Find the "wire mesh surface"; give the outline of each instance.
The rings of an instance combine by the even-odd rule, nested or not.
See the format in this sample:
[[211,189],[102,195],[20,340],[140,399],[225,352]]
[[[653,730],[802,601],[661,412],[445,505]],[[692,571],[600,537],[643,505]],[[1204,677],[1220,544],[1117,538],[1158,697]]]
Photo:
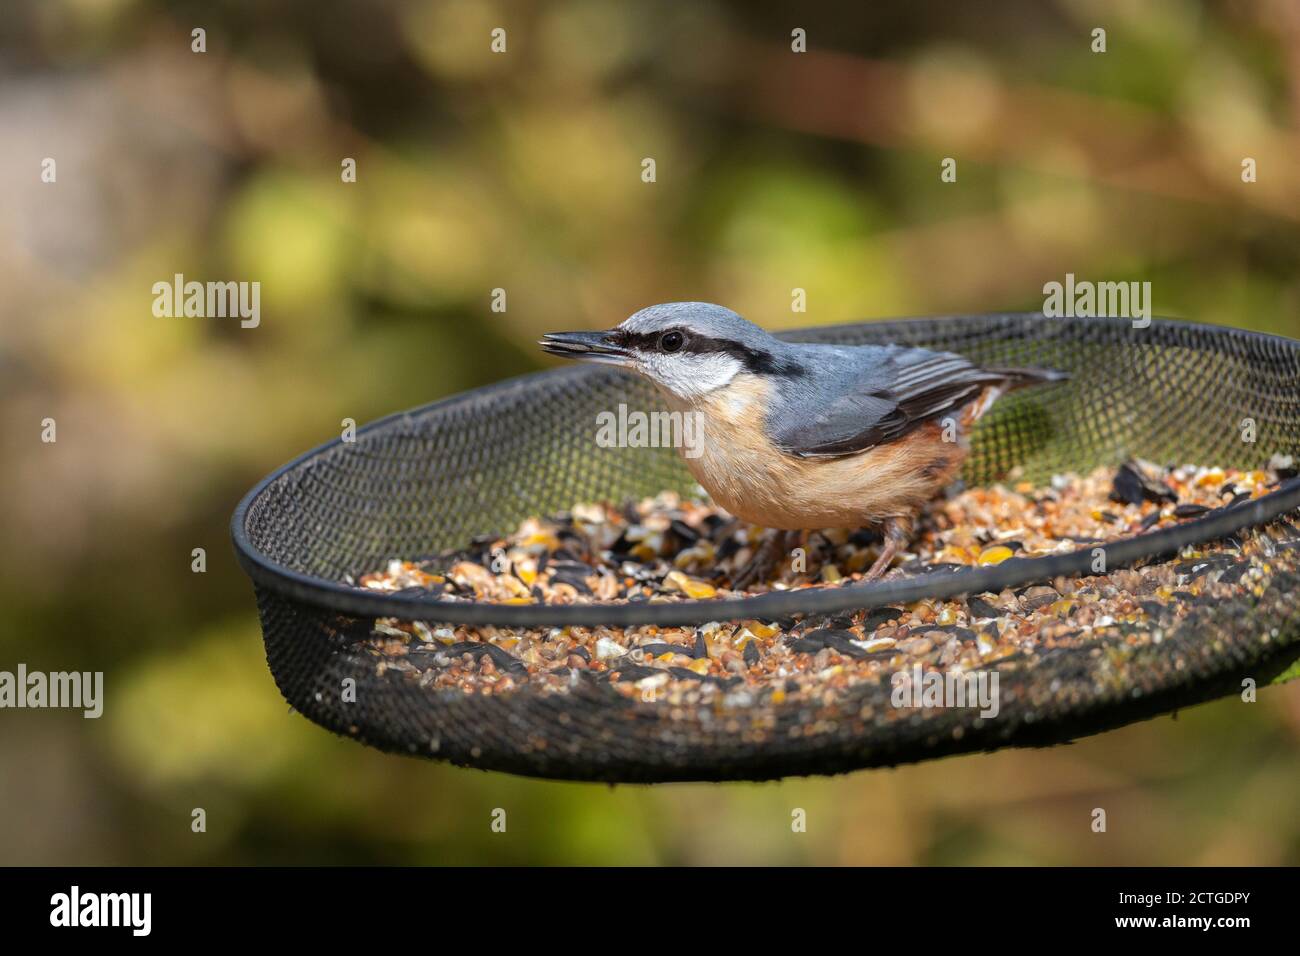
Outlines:
[[[593,439],[596,414],[618,407],[662,408],[649,385],[608,367],[572,366],[503,383],[376,422],[358,431],[355,443],[332,442],[301,457],[262,481],[242,502],[232,521],[237,555],[254,581],[270,668],[288,703],[318,724],[381,748],[531,775],[600,780],[762,779],[791,774],[828,773],[970,750],[1061,741],[1230,692],[1247,676],[1262,684],[1300,654],[1295,596],[1300,537],[1290,521],[1300,504],[1300,483],[1292,479],[1262,498],[1106,546],[1116,567],[1172,553],[1184,546],[1236,534],[1262,535],[1275,563],[1269,588],[1240,600],[1195,607],[1157,642],[1135,647],[1103,641],[999,666],[1002,710],[995,721],[961,708],[900,711],[890,706],[889,684],[856,686],[830,705],[792,704],[758,716],[630,701],[599,680],[583,679],[564,695],[532,693],[527,684],[506,695],[476,695],[424,689],[376,668],[360,648],[376,617],[493,626],[673,624],[793,616],[988,591],[1087,572],[1089,552],[1019,559],[956,573],[833,588],[776,592],[737,600],[568,607],[471,603],[363,591],[342,582],[396,558],[424,557],[585,501],[621,501],[695,486],[671,448],[599,448]],[[1288,339],[1156,319],[1143,330],[1122,319],[1056,319],[1032,313],[865,323],[799,331],[792,339],[850,344],[888,342],[955,351],[986,365],[1053,367],[1071,372],[1070,382],[1007,396],[980,424],[962,477],[971,485],[997,481],[1017,465],[1035,483],[1136,457],[1159,462],[1262,468],[1277,454],[1300,456],[1300,347]],[[346,678],[357,683],[354,702],[340,694]],[[1255,441],[1242,439],[1247,418]]]

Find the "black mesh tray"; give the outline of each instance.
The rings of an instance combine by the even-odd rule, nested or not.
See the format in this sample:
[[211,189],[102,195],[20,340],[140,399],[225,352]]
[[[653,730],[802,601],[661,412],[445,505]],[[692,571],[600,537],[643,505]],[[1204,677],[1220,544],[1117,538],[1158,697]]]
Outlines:
[[[430,691],[377,670],[358,648],[377,616],[449,624],[508,626],[685,624],[757,618],[767,620],[991,591],[1089,571],[1091,551],[1009,560],[994,567],[826,589],[775,592],[742,599],[565,607],[457,602],[360,590],[342,581],[388,562],[466,545],[476,534],[508,532],[529,515],[556,513],[582,501],[621,501],[694,486],[671,449],[599,448],[591,439],[596,413],[616,406],[659,407],[649,385],[608,367],[573,366],[515,379],[377,421],[359,430],[354,443],[330,442],[289,463],[259,483],[238,506],[231,525],[237,556],[255,585],[270,670],[289,704],[320,725],[380,748],[535,776],[620,781],[769,778],[791,774],[829,773],[973,750],[1059,742],[1234,691],[1247,676],[1263,684],[1300,655],[1292,515],[1300,506],[1300,481],[1289,479],[1268,495],[1105,547],[1112,568],[1171,554],[1183,547],[1249,531],[1278,538],[1280,557],[1267,590],[1237,601],[1198,607],[1158,642],[1128,650],[1122,666],[1096,646],[1042,655],[1000,671],[1001,713],[992,721],[969,710],[918,710],[901,719],[889,712],[889,685],[855,686],[833,706],[786,705],[761,722],[629,700],[596,681],[582,681],[568,694],[514,693],[489,697]],[[1278,337],[1160,319],[1140,330],[1124,319],[1058,319],[1030,313],[864,323],[798,331],[790,339],[844,343],[889,342],[956,351],[984,364],[1057,367],[1072,372],[1068,383],[1003,399],[1009,409],[981,424],[962,477],[970,484],[988,483],[1018,465],[1031,482],[1139,457],[1154,461],[1259,468],[1277,454],[1300,456],[1300,343]],[[344,678],[356,680],[356,702],[343,701]],[[1241,422],[1254,419],[1255,442],[1242,441]]]

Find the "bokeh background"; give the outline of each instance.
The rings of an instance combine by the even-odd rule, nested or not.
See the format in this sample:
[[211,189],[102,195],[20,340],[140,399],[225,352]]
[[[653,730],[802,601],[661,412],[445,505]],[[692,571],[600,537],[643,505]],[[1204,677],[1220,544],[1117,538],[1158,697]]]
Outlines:
[[[607,2],[38,0],[4,4],[0,31],[0,668],[105,670],[106,714],[96,722],[68,712],[0,711],[0,863],[791,863],[1292,864],[1300,862],[1300,683],[1264,690],[1256,705],[1226,700],[1051,750],[977,755],[840,778],[761,785],[610,787],[539,782],[381,755],[322,731],[286,709],[264,665],[251,590],[233,563],[226,522],[239,496],[266,471],[357,422],[544,365],[532,342],[545,329],[608,326],[653,301],[717,300],[772,328],[896,315],[1040,308],[1043,282],[1065,277],[1151,281],[1156,313],[1300,336],[1300,4],[1287,0],[1203,4],[1192,0],[847,3],[817,7],[704,0],[633,4]],[[262,282],[261,327],[242,330],[234,320],[154,318],[151,285],[180,271],[188,278]],[[790,833],[791,808],[808,810],[808,833]],[[507,54],[489,52],[489,31],[507,29]],[[58,420],[57,444],[39,442],[42,418]],[[1090,811],[1108,810],[1109,833],[1091,833]],[[940,182],[940,160],[958,159],[958,182]],[[809,53],[790,52],[793,28],[807,30]],[[191,808],[207,810],[207,833],[190,832]],[[208,550],[208,572],[191,573],[192,548]],[[490,832],[494,807],[508,810],[508,833]],[[57,183],[39,181],[43,158],[56,158]],[[1091,52],[1093,27],[1107,29],[1107,53]],[[807,290],[808,312],[791,312],[792,288]],[[356,158],[357,183],[341,182],[342,158]],[[1242,158],[1257,160],[1258,182],[1242,183]],[[490,311],[492,289],[507,289],[507,311]],[[191,52],[193,28],[206,29],[207,53]],[[642,158],[656,159],[657,182],[641,181]]]

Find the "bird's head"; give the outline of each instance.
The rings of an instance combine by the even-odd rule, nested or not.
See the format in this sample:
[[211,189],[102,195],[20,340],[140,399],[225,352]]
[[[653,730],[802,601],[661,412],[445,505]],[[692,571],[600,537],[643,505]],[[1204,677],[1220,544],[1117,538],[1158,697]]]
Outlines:
[[728,385],[739,373],[778,374],[787,366],[782,343],[751,322],[722,306],[697,302],[659,304],[637,312],[615,328],[601,332],[567,332],[546,334],[539,344],[548,353],[589,362],[622,366],[647,378],[666,391],[687,401]]

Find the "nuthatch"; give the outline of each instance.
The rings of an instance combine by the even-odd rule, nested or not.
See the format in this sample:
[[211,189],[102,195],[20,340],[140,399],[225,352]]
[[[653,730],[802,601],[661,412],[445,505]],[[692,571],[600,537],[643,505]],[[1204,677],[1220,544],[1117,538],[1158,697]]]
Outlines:
[[781,341],[725,307],[687,301],[644,308],[610,331],[549,333],[538,343],[550,354],[628,368],[655,383],[672,411],[700,414],[703,444],[684,460],[697,481],[723,509],[742,520],[787,533],[773,536],[731,584],[740,589],[770,569],[790,532],[834,528],[878,528],[885,542],[866,579],[883,576],[899,549],[909,542],[916,514],[955,478],[967,453],[969,428],[1006,390],[1066,378],[1064,373],[1043,369],[981,368],[956,354],[900,346],[803,344]]

